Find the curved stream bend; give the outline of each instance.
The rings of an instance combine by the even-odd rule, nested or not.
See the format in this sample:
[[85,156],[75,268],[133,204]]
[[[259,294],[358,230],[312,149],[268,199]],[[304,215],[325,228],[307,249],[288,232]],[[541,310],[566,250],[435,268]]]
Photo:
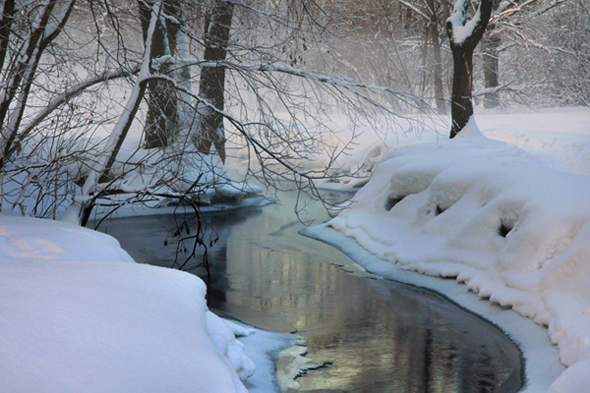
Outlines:
[[[516,345],[496,327],[430,291],[394,282],[377,279],[365,273],[335,248],[297,234],[302,227],[292,210],[294,195],[282,195],[282,203],[259,208],[236,210],[226,213],[207,214],[209,237],[219,239],[209,250],[211,269],[208,302],[212,310],[263,329],[298,333],[307,344],[307,357],[324,367],[309,372],[296,379],[302,390],[364,393],[395,392],[413,393],[440,392],[517,392],[523,384],[521,354]],[[104,223],[101,228],[118,239],[122,245],[138,262],[169,266],[174,259],[174,245],[163,246],[166,236],[175,226],[175,220],[168,215],[115,219]],[[320,208],[311,206],[307,214],[315,218],[323,214]],[[194,266],[188,268],[198,275],[204,273]]]

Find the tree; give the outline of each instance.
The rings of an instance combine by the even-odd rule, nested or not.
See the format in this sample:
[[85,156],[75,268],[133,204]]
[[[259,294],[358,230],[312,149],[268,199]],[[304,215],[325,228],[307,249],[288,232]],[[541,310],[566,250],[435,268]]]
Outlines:
[[[225,92],[225,67],[209,66],[204,66],[201,70],[199,89],[199,96],[204,100],[213,105],[218,111],[211,110],[203,103],[198,104],[196,113],[198,117],[194,122],[193,141],[198,151],[202,154],[209,155],[212,145],[224,163],[226,158],[225,145],[224,118],[220,112],[224,110]],[[205,24],[203,61],[208,62],[222,62],[226,60],[234,6],[233,2],[225,0],[214,0],[211,12],[207,16]]]
[[427,28],[430,36],[433,47],[433,55],[434,59],[433,66],[433,72],[435,92],[436,104],[439,110],[444,111],[446,107],[443,88],[441,47],[439,31],[439,22],[438,17],[439,11],[436,6],[435,0],[427,0],[427,6],[430,18],[430,22]]
[[[144,129],[144,145],[146,149],[167,147],[178,131],[178,102],[177,93],[173,85],[168,80],[151,80],[148,84],[147,90],[148,94],[148,107]],[[151,45],[151,61],[159,59],[165,56],[175,56],[177,52],[177,37],[182,19],[182,5],[179,0],[167,0],[162,2],[163,12],[156,26]],[[148,37],[148,32],[152,10],[156,2],[152,0],[138,0],[138,5],[142,28],[143,40],[146,44]],[[158,73],[174,78],[171,64],[164,62],[159,64]],[[153,62],[152,67],[156,65]]]
[[[498,89],[499,83],[499,48],[501,41],[500,29],[496,29],[496,18],[492,18],[488,24],[487,30],[482,40],[482,58],[484,78],[484,89],[486,89],[483,100],[485,108],[494,108],[500,106],[500,97]],[[496,15],[500,4],[500,0],[493,0],[492,12]]]
[[[362,3],[362,12],[353,13],[358,24],[364,23],[368,25],[362,32],[365,36],[360,38],[357,46],[378,49],[371,51],[367,50],[365,55],[358,57],[375,68],[375,78],[384,79],[379,83],[401,89],[405,83],[408,92],[424,98],[424,103],[433,103],[440,112],[446,111],[444,75],[446,59],[441,47],[444,37],[440,33],[444,28],[444,21],[448,15],[447,2],[436,0],[398,0],[394,2],[372,1]],[[371,69],[365,65],[361,66],[357,65],[356,69]],[[373,40],[366,42],[366,35],[372,35]],[[344,47],[341,52],[347,52]],[[387,75],[387,80],[381,77]],[[388,32],[387,36],[381,32]],[[420,52],[420,57],[415,55]]]
[[[528,18],[535,18],[537,11],[547,12],[547,2],[544,0],[521,0],[509,1],[493,0],[492,11],[494,15],[489,22],[487,30],[483,37],[481,46],[484,80],[484,88],[482,92],[484,108],[494,108],[500,105],[500,91],[502,87],[499,82],[500,78],[500,63],[499,59],[500,53],[503,49],[500,44],[508,38],[511,32],[515,37],[524,38],[519,18],[523,15],[528,14]],[[552,8],[565,0],[552,1],[551,9]]]
[[453,14],[448,18],[446,26],[453,58],[453,80],[451,110],[452,123],[450,137],[454,138],[467,124],[473,113],[472,97],[473,81],[473,53],[484,33],[491,15],[493,0],[482,0],[471,20],[467,22],[468,9],[472,0],[456,0]]
[[[2,5],[2,19],[0,23],[0,69],[5,70],[0,97],[0,123],[2,138],[2,155],[0,159],[0,170],[4,170],[7,161],[16,150],[23,136],[19,129],[24,116],[28,99],[35,79],[40,60],[46,48],[55,40],[62,30],[75,4],[74,0],[64,2],[55,0],[43,3],[38,7],[34,5],[24,5],[16,4],[15,0],[5,0]],[[25,31],[16,31],[22,23],[25,27]],[[11,42],[15,52],[10,53]],[[20,44],[17,48],[16,43]],[[6,59],[9,63],[5,64]]]
[[485,108],[494,108],[500,106],[500,97],[498,89],[499,85],[499,47],[502,39],[497,34],[491,33],[482,42],[482,54],[484,78],[484,87],[486,90],[483,100]]
[[[202,203],[214,189],[233,184],[211,156],[229,157],[226,141],[230,140],[234,156],[237,145],[244,156],[248,173],[270,182],[282,177],[302,181],[325,177],[328,169],[316,171],[306,165],[324,149],[330,163],[346,149],[347,141],[326,142],[325,118],[321,117],[322,110],[338,107],[355,117],[394,121],[396,112],[383,97],[413,105],[416,98],[387,87],[375,86],[308,69],[303,55],[330,33],[329,25],[338,27],[338,18],[312,1],[243,3],[214,0],[205,2],[173,0],[124,0],[34,1],[3,0],[0,30],[0,62],[3,81],[0,110],[2,117],[2,201],[29,214],[58,218],[67,206],[79,222],[84,224],[97,204],[111,209],[126,203],[157,203],[181,199]],[[143,128],[143,143],[133,145],[127,135]],[[201,15],[208,15],[209,23],[201,23]]]

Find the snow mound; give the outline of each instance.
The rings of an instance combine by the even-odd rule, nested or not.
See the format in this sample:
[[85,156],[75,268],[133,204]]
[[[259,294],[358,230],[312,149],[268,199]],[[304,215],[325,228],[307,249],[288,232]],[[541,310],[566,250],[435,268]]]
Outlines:
[[590,243],[590,177],[551,170],[546,163],[507,143],[486,139],[475,127],[470,134],[443,143],[406,146],[390,153],[376,169],[369,183],[358,192],[350,208],[331,221],[329,225],[355,240],[362,246],[380,258],[394,263],[397,267],[430,275],[455,278],[481,297],[507,307],[548,327],[551,340],[558,345],[561,360],[568,368],[552,386],[554,392],[576,391],[590,384]]
[[245,336],[255,332],[252,330],[245,329],[231,322],[221,318],[211,312],[206,312],[207,332],[209,336],[221,355],[227,359],[239,376],[242,381],[245,381],[254,374],[256,368],[253,362],[246,354],[244,350],[244,346],[241,342],[236,340],[236,336]]
[[249,334],[247,330],[215,316],[207,311],[204,298],[206,287],[198,277],[179,271],[134,263],[113,238],[90,230],[54,221],[0,215],[0,342],[0,391],[45,392],[241,392],[247,391],[242,382],[254,372],[254,367],[235,338],[235,334]]
[[134,262],[127,252],[122,249],[116,239],[104,234],[86,229],[77,225],[49,220],[44,220],[28,217],[2,215],[0,217],[0,265],[5,264],[14,265],[25,259],[46,260],[84,260],[88,259],[97,260],[113,260],[125,262]]

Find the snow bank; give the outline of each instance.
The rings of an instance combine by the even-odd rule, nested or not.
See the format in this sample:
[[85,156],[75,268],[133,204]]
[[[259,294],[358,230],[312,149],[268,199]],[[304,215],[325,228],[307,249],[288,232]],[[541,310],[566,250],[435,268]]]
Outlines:
[[561,360],[568,368],[550,388],[555,392],[583,392],[590,383],[590,253],[590,177],[548,169],[550,165],[507,143],[486,139],[475,129],[455,139],[439,143],[407,146],[391,152],[375,170],[369,183],[358,192],[352,205],[328,224],[351,238],[380,258],[392,262],[399,268],[435,276],[454,277],[480,296],[507,307],[548,327],[551,340],[558,345]]
[[253,373],[254,368],[234,334],[249,334],[247,330],[226,322],[207,311],[204,299],[206,287],[198,277],[183,272],[134,263],[130,256],[120,248],[117,241],[108,236],[72,225],[46,220],[0,215],[0,342],[0,390],[26,392],[247,392],[242,382]]

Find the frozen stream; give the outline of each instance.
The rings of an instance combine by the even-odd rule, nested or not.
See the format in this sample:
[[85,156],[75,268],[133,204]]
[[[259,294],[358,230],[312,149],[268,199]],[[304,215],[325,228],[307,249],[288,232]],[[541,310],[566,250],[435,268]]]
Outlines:
[[[432,292],[415,287],[375,278],[366,273],[335,248],[297,234],[303,227],[293,212],[295,194],[282,194],[279,203],[260,208],[230,209],[225,212],[205,214],[209,239],[219,238],[209,251],[211,281],[208,302],[211,309],[226,317],[232,317],[259,328],[284,332],[296,332],[308,344],[308,357],[324,367],[310,371],[296,380],[303,390],[327,392],[405,392],[516,392],[523,384],[521,352],[499,329]],[[119,239],[123,247],[139,262],[168,266],[173,263],[176,240],[171,234],[177,223],[184,221],[182,216],[161,215],[115,219],[105,222],[100,229]],[[302,217],[320,219],[326,217],[319,206],[311,204]],[[189,222],[189,236],[195,232],[196,222]],[[202,268],[186,267],[203,277]]]

